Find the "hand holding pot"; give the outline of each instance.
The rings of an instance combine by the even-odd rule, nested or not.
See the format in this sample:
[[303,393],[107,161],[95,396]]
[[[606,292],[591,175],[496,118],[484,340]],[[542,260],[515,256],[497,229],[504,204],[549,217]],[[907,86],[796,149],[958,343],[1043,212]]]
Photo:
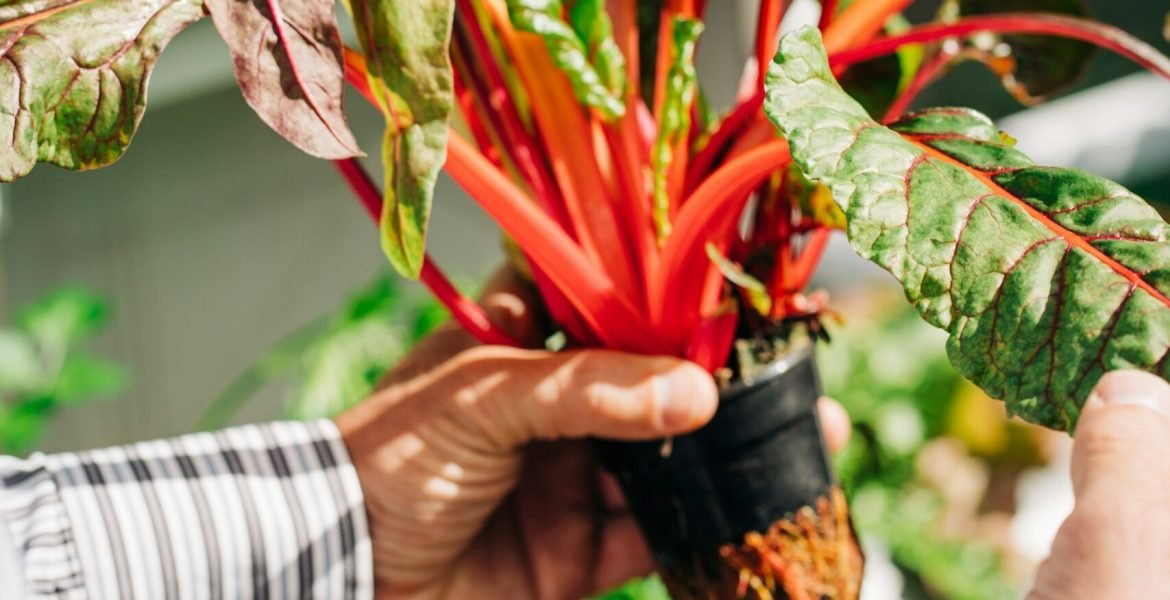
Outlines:
[[1059,531],[1050,556],[1040,567],[1030,600],[1164,599],[1170,592],[1170,463],[1170,385],[1154,375],[1138,371],[1118,371],[1105,375],[1087,402],[1078,423],[1071,470],[1076,507]]
[[[475,347],[467,335],[447,328],[426,339],[390,377],[387,386],[363,404],[336,419],[363,485],[372,537],[380,598],[577,599],[653,570],[652,560],[614,482],[594,465],[587,445],[580,441],[552,441],[597,436],[624,439],[652,439],[694,430],[710,419],[716,409],[716,390],[711,377],[697,366],[671,358],[634,356],[602,351],[555,353],[494,347]],[[506,275],[497,279],[483,303],[496,320],[521,339],[533,339],[535,330],[522,289]],[[839,447],[848,434],[848,422],[838,406],[821,403],[828,438]]]

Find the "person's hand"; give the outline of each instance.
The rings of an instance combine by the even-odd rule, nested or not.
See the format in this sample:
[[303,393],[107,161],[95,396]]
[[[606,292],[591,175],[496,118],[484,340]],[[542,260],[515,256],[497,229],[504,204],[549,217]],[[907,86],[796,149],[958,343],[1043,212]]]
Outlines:
[[[697,366],[677,359],[592,351],[555,353],[497,347],[478,347],[463,333],[449,327],[424,340],[389,378],[387,386],[364,403],[336,419],[363,486],[371,532],[378,596],[384,598],[510,600],[576,600],[652,570],[650,554],[623,502],[615,482],[596,467],[582,438],[652,439],[692,431],[714,414],[717,398],[712,378]],[[519,338],[531,342],[539,336],[522,289],[506,276],[497,279],[483,302],[491,315]],[[839,405],[822,402],[822,418],[831,445],[841,446],[848,435],[848,421]]]
[[1048,559],[1040,566],[1030,600],[1142,600],[1170,597],[1170,385],[1156,376],[1140,371],[1117,371],[1104,376],[1085,405],[1077,426],[1070,471],[1077,504],[1059,531]]

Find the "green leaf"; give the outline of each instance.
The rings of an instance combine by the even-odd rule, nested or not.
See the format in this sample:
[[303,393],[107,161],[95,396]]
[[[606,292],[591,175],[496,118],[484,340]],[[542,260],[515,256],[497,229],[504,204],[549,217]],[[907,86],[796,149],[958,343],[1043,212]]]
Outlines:
[[25,333],[0,329],[0,400],[10,395],[23,393],[43,385],[46,375],[35,345]]
[[44,430],[54,407],[42,398],[36,401],[20,403],[0,413],[0,454],[25,455],[36,446],[44,435]]
[[653,210],[652,214],[659,244],[663,243],[670,233],[671,227],[669,220],[670,201],[667,186],[668,173],[673,157],[674,147],[686,138],[690,128],[690,109],[696,95],[697,77],[694,62],[698,39],[703,30],[703,24],[698,20],[674,16],[672,24],[673,39],[670,66],[666,76],[661,114],[661,120],[651,155],[653,178]]
[[669,594],[665,586],[659,577],[653,576],[646,578],[633,580],[609,592],[595,598],[594,600],[670,600]]
[[626,89],[627,77],[625,58],[617,44],[613,35],[612,22],[606,10],[606,2],[602,0],[576,0],[570,11],[570,22],[578,36],[587,45],[589,62],[597,72],[604,86],[620,101]]
[[506,0],[510,19],[517,30],[540,35],[555,65],[566,75],[575,95],[580,102],[599,111],[602,117],[608,120],[620,117],[625,114],[624,89],[625,83],[624,60],[612,37],[612,28],[602,0],[578,2],[573,11],[573,25],[566,22],[561,0]]
[[369,395],[382,375],[404,352],[402,332],[385,318],[368,318],[362,321],[348,324],[319,341],[307,356],[303,365],[305,374],[302,388],[287,410],[290,417],[300,419],[321,418],[336,415]]
[[[1096,51],[1096,47],[1085,42],[1053,36],[1027,35],[984,35],[973,38],[970,49],[962,55],[982,62],[1000,78],[1005,87],[1016,99],[1025,104],[1035,104],[1073,84],[1081,78]],[[1020,11],[1045,12],[1087,18],[1090,14],[1083,0],[954,0],[950,9],[962,16],[971,16]]]
[[358,156],[361,152],[347,125],[342,106],[344,83],[341,54],[341,43],[333,0],[311,0],[248,2],[237,0],[204,0],[217,29],[231,50],[237,80],[248,103],[269,126],[303,151],[320,158],[337,159]]
[[454,105],[453,78],[448,50],[455,0],[350,0],[356,30],[366,58],[371,88],[386,117],[387,124],[382,150],[385,175],[383,209],[380,222],[383,249],[393,266],[404,275],[416,279],[421,271],[435,183],[446,158],[449,117]]
[[52,293],[20,311],[17,320],[18,326],[29,334],[34,341],[45,350],[53,354],[63,354],[70,346],[87,338],[105,324],[108,318],[108,310],[106,305],[100,298],[89,292],[78,289],[64,289]]
[[850,241],[857,252],[887,269],[902,283],[908,298],[928,322],[949,332],[948,356],[959,371],[994,397],[1005,399],[1010,411],[1038,424],[1072,430],[1087,394],[1105,370],[1140,367],[1166,377],[1170,344],[1170,229],[1153,208],[1117,184],[1082,171],[1038,166],[1008,144],[986,117],[967,109],[936,109],[913,114],[888,129],[878,124],[834,82],[817,31],[807,28],[784,37],[768,75],[766,113],[789,140],[793,157],[809,177],[827,184],[846,211]]
[[772,299],[766,286],[758,279],[748,273],[739,265],[722,255],[714,244],[708,243],[705,248],[709,258],[724,277],[733,284],[743,289],[749,301],[760,315],[770,315],[772,307]]
[[59,402],[66,405],[87,401],[96,396],[107,396],[121,392],[127,387],[128,375],[122,366],[84,354],[73,353],[63,363],[57,375],[52,391],[53,397]]
[[174,35],[203,16],[202,0],[0,0],[0,141],[0,181],[10,181],[26,175],[39,160],[75,170],[109,165],[122,154],[137,128],[145,106],[146,82],[158,54]]

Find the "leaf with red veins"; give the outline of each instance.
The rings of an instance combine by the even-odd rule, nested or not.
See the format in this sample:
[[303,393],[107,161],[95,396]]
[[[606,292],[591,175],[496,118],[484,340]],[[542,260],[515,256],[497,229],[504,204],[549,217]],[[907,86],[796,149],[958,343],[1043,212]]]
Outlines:
[[1100,376],[1113,368],[1141,368],[1165,377],[1170,373],[1170,227],[1142,200],[1119,185],[1083,171],[1039,166],[1010,145],[985,116],[964,108],[932,109],[912,114],[886,128],[877,123],[835,83],[816,30],[807,28],[785,37],[768,74],[766,112],[789,141],[794,160],[810,178],[828,184],[847,214],[849,239],[858,253],[886,268],[902,283],[908,298],[928,322],[949,332],[948,355],[958,370],[1025,419],[1054,428],[1073,430],[1081,405]]
[[32,0],[16,2],[0,0],[0,181],[10,181],[26,175],[40,160],[75,170],[105,166],[120,157],[138,127],[145,105],[147,78],[160,52],[174,35],[203,16],[202,0]]
[[236,78],[246,100],[265,123],[290,142],[308,154],[324,159],[339,159],[361,155],[357,143],[346,122],[342,106],[344,83],[340,40],[333,0],[204,0],[218,31],[229,47],[233,60]]

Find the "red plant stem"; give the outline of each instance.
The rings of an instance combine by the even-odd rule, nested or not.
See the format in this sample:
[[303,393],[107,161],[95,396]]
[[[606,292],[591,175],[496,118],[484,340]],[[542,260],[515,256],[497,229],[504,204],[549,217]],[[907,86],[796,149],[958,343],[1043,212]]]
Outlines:
[[[461,325],[479,341],[484,344],[522,347],[522,345],[496,325],[492,323],[483,308],[459,292],[440,269],[435,265],[429,254],[424,256],[424,262],[421,270],[420,279]],[[351,158],[333,161],[335,165],[355,194],[375,224],[380,221],[382,206],[382,195],[368,174],[357,159]]]
[[723,120],[704,146],[694,157],[689,164],[686,177],[685,193],[689,195],[710,172],[715,163],[724,155],[730,143],[752,119],[762,106],[764,99],[764,92],[760,90],[750,98],[745,100],[735,107],[731,113]]
[[889,18],[910,4],[912,0],[865,0],[853,2],[837,16],[823,32],[823,41],[827,53],[831,55],[860,45],[871,39],[880,32]]
[[[503,160],[497,147],[492,142],[491,136],[486,129],[480,114],[476,109],[476,100],[473,93],[467,89],[460,74],[460,70],[457,66],[453,80],[456,100],[467,126],[481,151],[496,166],[502,168]],[[459,54],[453,47],[452,52],[453,57]]]
[[671,50],[673,46],[673,31],[672,22],[674,17],[678,13],[677,8],[671,9],[678,4],[677,0],[669,0],[664,4],[660,14],[658,27],[657,50],[655,64],[655,75],[654,96],[650,99],[653,110],[654,122],[660,125],[662,121],[662,108],[665,91],[665,85],[671,62]]
[[[485,113],[499,143],[515,166],[520,176],[546,211],[572,236],[575,232],[562,199],[544,161],[536,157],[545,155],[536,149],[539,144],[521,122],[518,109],[509,93],[497,59],[469,0],[459,0],[451,53],[457,59],[455,69],[457,83],[462,78],[468,78],[475,89],[476,105]],[[574,310],[571,304],[526,254],[532,274],[532,278],[549,313],[574,343],[586,343],[595,341]],[[487,149],[498,153],[499,148]],[[491,155],[486,151],[484,155],[491,159]]]
[[643,319],[626,300],[611,278],[588,258],[560,227],[545,214],[524,200],[523,195],[508,178],[493,167],[454,131],[450,133],[448,145],[448,158],[445,169],[530,257],[536,267],[541,268],[573,304],[589,328],[606,347],[648,354],[678,354],[663,345],[652,329],[646,327]]
[[359,52],[347,46],[343,46],[343,63],[345,79],[356,90],[374,107],[378,107],[378,103],[369,86],[364,56]]
[[617,199],[610,193],[611,183],[601,169],[609,160],[601,157],[610,149],[603,143],[598,143],[590,113],[582,109],[565,76],[554,64],[542,40],[537,36],[517,31],[513,28],[503,2],[492,2],[486,6],[528,95],[536,127],[571,221],[576,226],[578,247],[616,284],[615,290],[629,306],[642,306],[644,292],[637,271],[633,242],[626,237],[621,208],[616,205]]
[[786,4],[784,0],[761,0],[760,4],[756,35],[756,55],[757,67],[756,90],[762,90],[767,70],[767,66],[776,49],[776,37],[781,21],[786,9]]
[[778,182],[774,176],[771,180],[762,185],[758,192],[753,228],[751,234],[751,245],[757,246],[779,242],[777,234],[779,227],[778,223],[782,217],[787,220],[791,220],[791,214],[782,215],[779,206],[787,188],[786,182],[781,178]]
[[912,28],[900,34],[877,40],[859,47],[830,53],[829,60],[835,72],[853,64],[889,54],[908,44],[928,42],[986,32],[1005,34],[1031,34],[1050,35],[1076,39],[1100,46],[1123,56],[1165,78],[1170,79],[1170,59],[1146,43],[1113,26],[1086,19],[1047,13],[1012,13],[969,17],[950,23],[928,24]]
[[894,101],[888,109],[882,120],[883,123],[891,123],[899,119],[909,108],[913,102],[924,89],[932,83],[942,74],[955,56],[947,51],[941,51],[925,62],[920,68],[906,88]]
[[775,211],[777,215],[774,223],[776,232],[772,232],[778,245],[775,255],[775,263],[770,281],[769,291],[774,299],[781,299],[792,292],[793,270],[793,209],[786,193],[781,188],[775,196]]
[[818,23],[818,27],[822,32],[826,30],[833,21],[839,4],[839,0],[821,0],[822,11]]
[[[523,125],[518,110],[507,88],[503,75],[470,0],[458,0],[457,29],[453,47],[458,48],[462,45],[471,45],[463,49],[470,72],[462,73],[472,81],[477,99],[487,104],[488,119],[496,131],[505,152],[509,153],[520,174],[543,206],[570,234],[574,234],[565,206],[546,164],[539,158],[545,155],[538,142]],[[471,61],[477,59],[477,69],[471,69]]]
[[[661,323],[659,330],[663,335],[684,335],[706,314],[710,314],[717,305],[721,279],[706,254],[706,243],[713,242],[722,250],[732,236],[748,195],[772,173],[787,166],[790,160],[786,140],[776,139],[751,150],[717,170],[691,195],[678,214],[673,232],[663,252],[663,263],[650,289],[654,301],[650,306],[652,323]],[[672,310],[664,311],[667,298]]]
[[[592,335],[608,347],[654,354],[670,354],[653,333],[637,326],[642,320],[625,302],[607,274],[597,268],[559,226],[546,215],[523,201],[523,193],[454,132],[450,132],[446,170],[505,230],[527,254],[534,268],[542,269],[573,306]],[[347,80],[373,104],[377,105],[369,89],[362,56],[351,49],[345,48],[345,71]],[[374,197],[380,203],[380,195]]]
[[646,290],[650,274],[658,268],[660,252],[655,236],[650,211],[649,198],[643,181],[644,165],[634,107],[635,97],[631,94],[626,113],[619,122],[605,126],[606,139],[613,155],[618,184],[622,192],[619,207],[623,212],[626,233],[636,253],[634,260],[641,287]]
[[807,287],[829,241],[832,229],[821,226],[810,233],[806,244],[796,261],[793,274],[790,280],[789,294],[794,294]]
[[[648,192],[643,177],[648,158],[648,151],[639,120],[645,106],[638,95],[639,85],[629,85],[626,94],[626,113],[615,123],[604,124],[604,134],[613,160],[620,197],[618,209],[622,211],[626,234],[635,252],[634,263],[639,284],[644,291],[648,286],[649,274],[658,268],[659,250],[652,225]],[[620,49],[626,57],[627,79],[631,82],[639,82],[639,69],[637,15],[637,0],[609,0],[609,7],[616,39]],[[643,294],[641,307],[645,313],[645,295]]]
[[734,311],[714,316],[703,321],[697,326],[688,344],[684,356],[710,372],[714,372],[725,366],[733,344],[739,315]]

